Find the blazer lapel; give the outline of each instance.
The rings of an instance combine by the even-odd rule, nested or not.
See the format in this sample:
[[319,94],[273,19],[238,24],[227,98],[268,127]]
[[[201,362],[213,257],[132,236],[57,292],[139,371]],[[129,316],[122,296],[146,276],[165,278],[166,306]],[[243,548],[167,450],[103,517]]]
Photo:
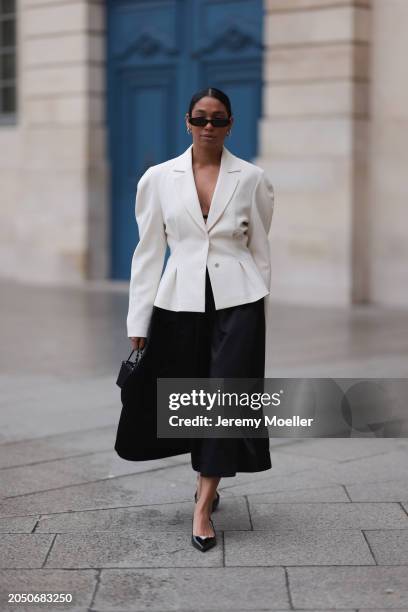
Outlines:
[[239,173],[241,170],[238,158],[231,154],[225,146],[223,148],[219,173],[208,216],[206,223],[203,217],[194,178],[192,166],[192,145],[190,145],[186,151],[178,157],[173,168],[173,172],[175,176],[175,185],[182,202],[193,219],[201,229],[207,233],[214,225],[222,214],[232,198],[239,182]]

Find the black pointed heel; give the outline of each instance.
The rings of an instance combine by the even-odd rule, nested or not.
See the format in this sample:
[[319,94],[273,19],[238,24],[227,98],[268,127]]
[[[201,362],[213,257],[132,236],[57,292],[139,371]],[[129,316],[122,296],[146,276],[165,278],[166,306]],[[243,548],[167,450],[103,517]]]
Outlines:
[[[216,545],[216,534],[213,522],[210,517],[209,520],[213,528],[214,532],[214,537],[207,537],[203,538],[197,535],[193,535],[193,527],[192,530],[191,542],[194,547],[202,552],[205,552],[212,548]],[[193,518],[192,523],[193,525]]]
[[[212,503],[212,507],[211,512],[214,512],[218,508],[220,500],[220,496],[217,490],[216,492],[216,497],[213,501]],[[197,492],[196,490],[194,497],[195,503],[197,503]]]

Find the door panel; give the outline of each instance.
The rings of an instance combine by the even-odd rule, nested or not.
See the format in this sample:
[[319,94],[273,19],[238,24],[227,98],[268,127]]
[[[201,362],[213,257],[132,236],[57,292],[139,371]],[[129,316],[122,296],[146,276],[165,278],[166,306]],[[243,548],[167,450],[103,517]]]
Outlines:
[[261,111],[262,75],[262,0],[107,0],[107,25],[108,147],[111,170],[111,242],[112,246],[111,277],[117,279],[129,279],[131,258],[138,239],[134,213],[135,196],[137,181],[148,167],[180,154],[191,142],[191,136],[187,135],[184,118],[191,96],[196,90],[212,85],[225,91],[231,100],[235,122],[231,137],[227,139],[226,146],[238,156],[250,160],[257,154],[257,126]]

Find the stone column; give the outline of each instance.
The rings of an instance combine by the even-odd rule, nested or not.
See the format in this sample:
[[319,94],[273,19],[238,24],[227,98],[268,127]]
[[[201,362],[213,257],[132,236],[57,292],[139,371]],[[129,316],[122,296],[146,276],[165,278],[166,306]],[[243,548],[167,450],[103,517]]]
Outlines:
[[71,2],[38,0],[22,0],[20,15],[21,41],[20,109],[18,130],[20,134],[21,170],[19,197],[16,203],[16,249],[19,255],[14,276],[21,280],[51,283],[74,283],[90,278],[105,278],[108,272],[108,197],[104,110],[105,98],[104,44],[105,40],[104,5],[102,0],[75,0]]
[[407,26],[408,22],[408,4],[406,0],[374,0],[373,5],[372,89],[372,121],[371,174],[371,223],[372,299],[376,303],[408,307],[408,182],[407,178],[408,164],[408,89],[406,59],[408,52]]
[[265,57],[263,115],[259,128],[260,154],[255,162],[265,168],[273,181],[276,192],[276,207],[271,234],[271,248],[273,260],[272,298],[310,303],[345,304],[367,300],[369,295],[368,274],[369,246],[367,220],[367,181],[369,77],[370,0],[265,0]]

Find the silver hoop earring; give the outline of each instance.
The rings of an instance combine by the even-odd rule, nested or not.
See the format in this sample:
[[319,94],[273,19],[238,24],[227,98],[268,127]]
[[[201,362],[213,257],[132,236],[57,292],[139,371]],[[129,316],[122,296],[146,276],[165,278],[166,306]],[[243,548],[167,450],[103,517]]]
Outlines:
[[191,131],[188,127],[187,129],[187,133],[190,134],[191,134]]

